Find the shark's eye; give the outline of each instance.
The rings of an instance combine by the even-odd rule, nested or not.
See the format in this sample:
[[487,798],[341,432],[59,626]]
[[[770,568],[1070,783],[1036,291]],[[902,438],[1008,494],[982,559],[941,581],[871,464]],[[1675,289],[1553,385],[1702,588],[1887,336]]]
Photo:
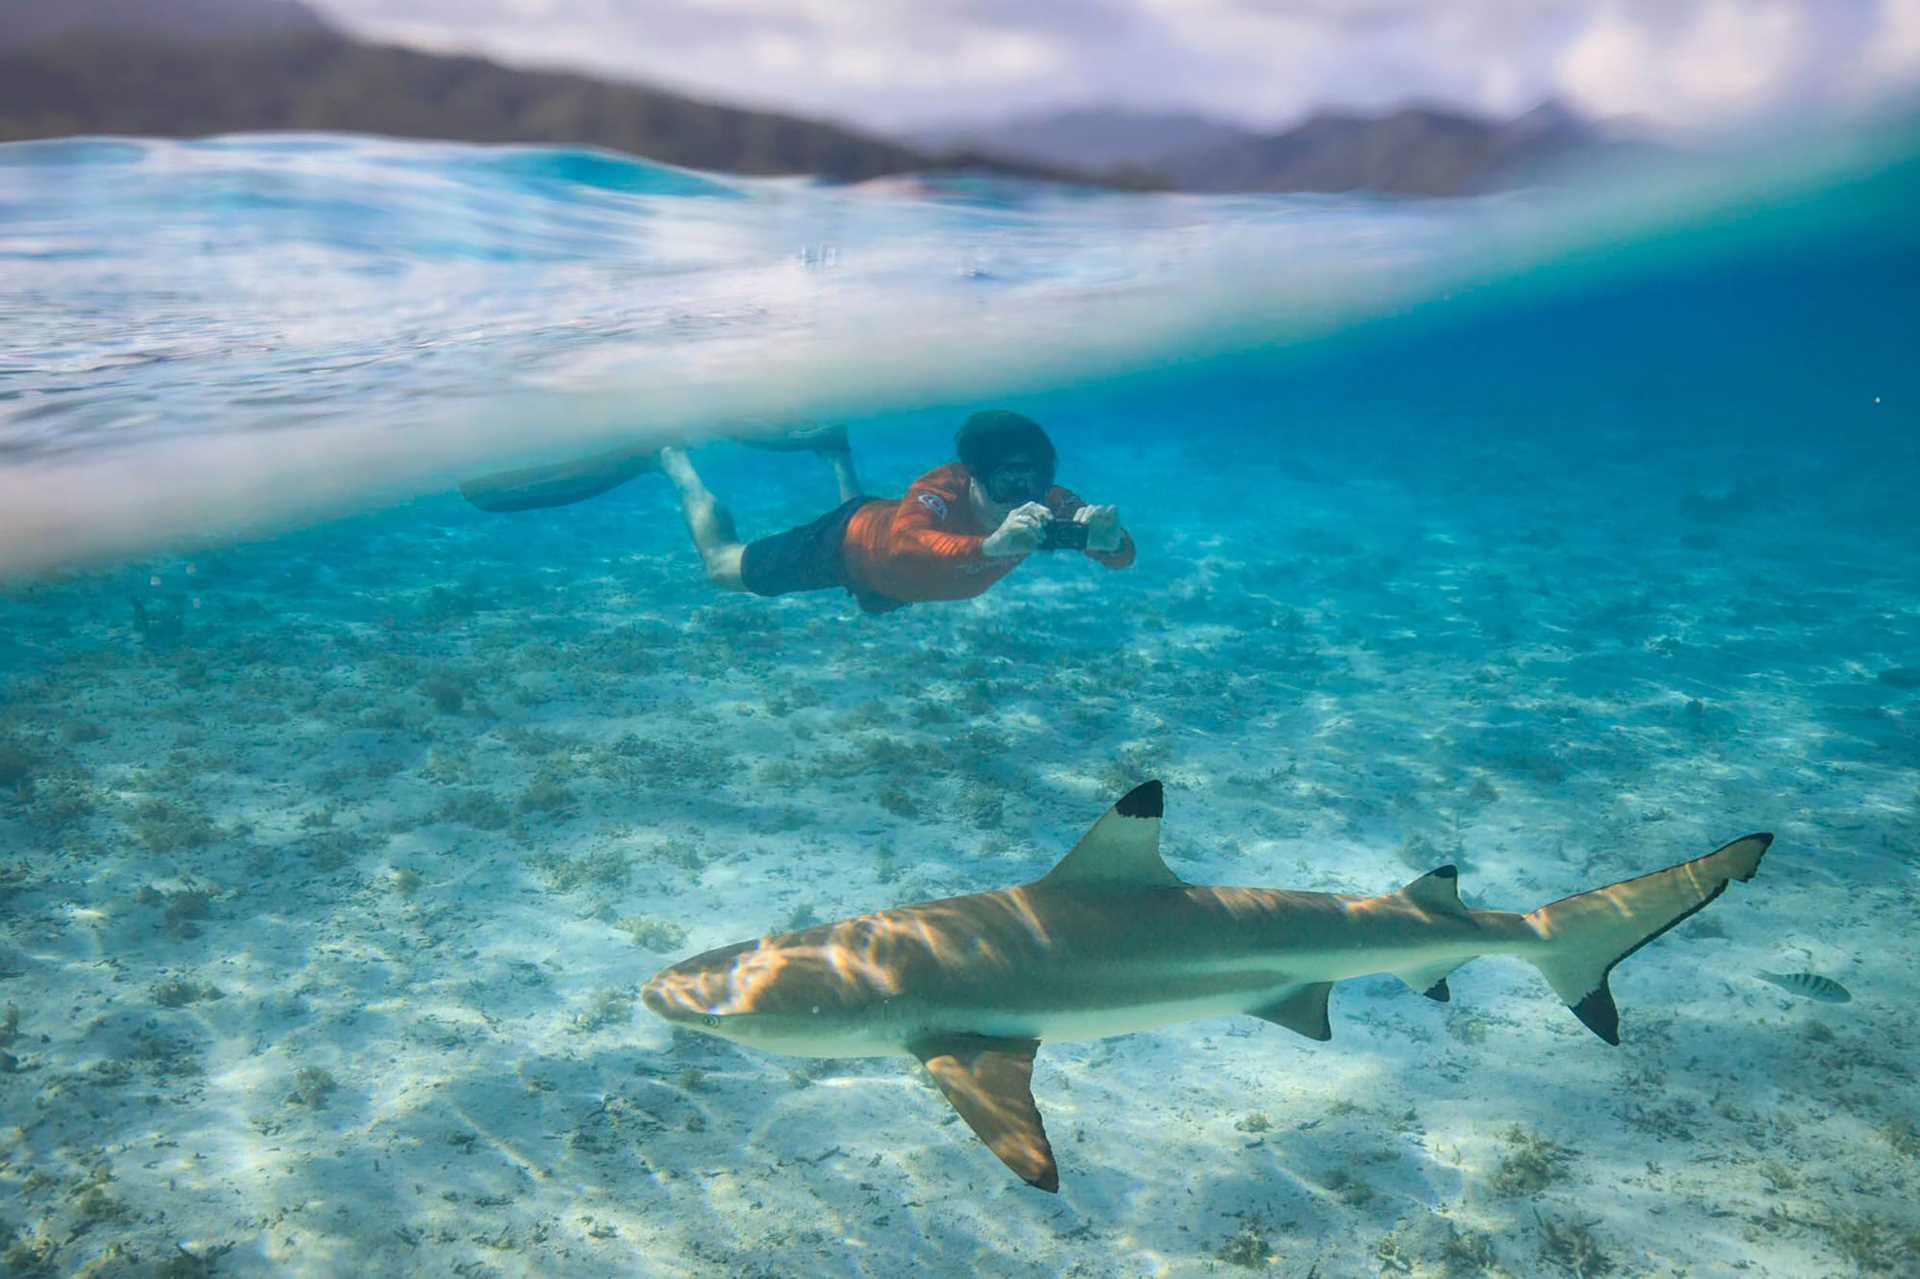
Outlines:
[[720,1019],[717,1015],[708,1014],[703,1018],[704,1024],[708,1027],[718,1027]]

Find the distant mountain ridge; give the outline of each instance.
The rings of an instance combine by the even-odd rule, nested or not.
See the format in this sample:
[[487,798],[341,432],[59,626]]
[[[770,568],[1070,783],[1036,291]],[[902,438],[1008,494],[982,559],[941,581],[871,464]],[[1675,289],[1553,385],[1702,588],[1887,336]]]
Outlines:
[[1510,121],[1496,121],[1442,108],[1409,106],[1375,118],[1322,112],[1284,133],[1252,138],[1170,159],[1159,168],[1174,185],[1193,191],[1294,192],[1338,192],[1362,190],[1384,193],[1441,196],[1463,194],[1505,185],[1582,150],[1600,147],[1602,139],[1593,128],[1564,108],[1550,102]]
[[717,172],[814,175],[845,182],[904,172],[970,170],[1132,188],[1221,192],[1354,191],[1448,196],[1506,185],[1573,157],[1621,145],[1559,104],[1549,103],[1510,121],[1489,120],[1451,109],[1410,106],[1376,117],[1323,112],[1284,132],[1265,134],[1195,113],[1083,108],[891,139],[784,114],[718,105],[651,88],[568,73],[507,68],[480,57],[437,54],[358,41],[340,33],[301,0],[4,0],[10,7],[0,29],[0,141],[100,133],[181,137],[257,131],[339,131],[476,142],[603,146],[653,160]]
[[302,0],[12,0],[0,25],[0,54],[75,35],[104,36],[184,43],[327,34],[335,29]]
[[0,141],[96,134],[186,137],[253,131],[337,131],[476,142],[603,146],[652,160],[718,172],[749,174],[807,174],[848,181],[906,172],[980,168],[1024,177],[1081,180],[1083,175],[961,153],[933,157],[895,141],[784,114],[719,106],[667,92],[567,73],[517,70],[478,57],[441,55],[360,42],[342,35],[294,0],[59,0],[58,13],[34,0],[32,23],[0,31]]
[[1082,170],[1153,169],[1170,157],[1252,140],[1259,135],[1255,131],[1194,112],[1158,112],[1096,108],[1076,108],[1061,111],[1021,115],[991,123],[941,126],[908,133],[904,140],[925,150],[962,149],[1044,165]]
[[1267,134],[1200,115],[1086,108],[1018,118],[992,125],[923,130],[914,137],[970,145],[983,154],[1083,169],[1122,169],[1144,183],[1200,192],[1372,192],[1426,195],[1455,195],[1512,185],[1575,157],[1609,153],[1634,145],[1585,120],[1560,103],[1550,101],[1509,120],[1493,120],[1450,108],[1411,105],[1377,116],[1322,112],[1287,130]]

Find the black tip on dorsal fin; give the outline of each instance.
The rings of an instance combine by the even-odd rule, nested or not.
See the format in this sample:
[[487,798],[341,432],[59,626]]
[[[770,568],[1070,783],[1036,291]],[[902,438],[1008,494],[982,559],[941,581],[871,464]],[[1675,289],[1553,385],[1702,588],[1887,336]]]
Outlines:
[[1422,992],[1425,997],[1436,1002],[1450,1002],[1450,989],[1444,977]]
[[1123,817],[1159,819],[1163,816],[1164,802],[1163,785],[1158,779],[1145,782],[1130,791],[1115,803],[1113,811]]

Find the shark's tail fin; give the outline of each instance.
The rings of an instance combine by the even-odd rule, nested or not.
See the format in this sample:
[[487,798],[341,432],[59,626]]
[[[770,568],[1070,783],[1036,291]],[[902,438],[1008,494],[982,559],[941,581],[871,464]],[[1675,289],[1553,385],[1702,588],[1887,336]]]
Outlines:
[[1750,880],[1774,836],[1765,833],[1746,836],[1704,856],[1659,871],[1572,896],[1537,909],[1524,917],[1546,947],[1527,956],[1578,1018],[1607,1043],[1618,1045],[1618,1012],[1608,986],[1608,973],[1623,959],[1704,907],[1722,893],[1730,879]]

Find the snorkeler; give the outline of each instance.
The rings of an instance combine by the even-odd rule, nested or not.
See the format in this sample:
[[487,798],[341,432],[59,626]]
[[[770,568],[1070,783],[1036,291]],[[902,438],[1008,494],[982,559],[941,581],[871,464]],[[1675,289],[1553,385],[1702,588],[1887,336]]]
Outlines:
[[997,409],[969,416],[955,437],[957,460],[925,473],[897,500],[862,495],[843,428],[827,428],[760,445],[813,450],[833,467],[842,504],[807,524],[745,544],[738,538],[730,514],[704,485],[683,448],[666,447],[657,454],[660,468],[678,490],[688,528],[710,579],[721,588],[769,596],[816,590],[845,588],[868,613],[885,613],[916,602],[968,599],[980,595],[1036,550],[1076,549],[1110,569],[1126,568],[1135,560],[1135,547],[1111,505],[1090,505],[1053,483],[1057,457],[1050,439],[1037,423],[1017,413]]

